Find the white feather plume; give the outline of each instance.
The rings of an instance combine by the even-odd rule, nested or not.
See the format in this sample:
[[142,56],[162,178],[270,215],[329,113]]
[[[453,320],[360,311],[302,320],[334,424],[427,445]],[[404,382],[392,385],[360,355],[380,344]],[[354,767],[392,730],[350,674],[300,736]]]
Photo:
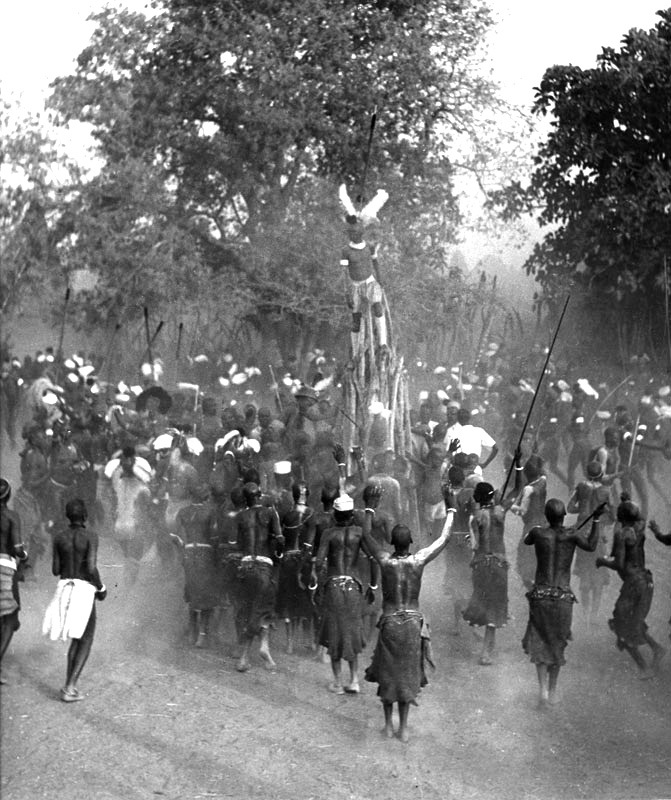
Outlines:
[[364,224],[365,225],[377,220],[377,214],[388,200],[389,196],[385,190],[379,189],[374,196],[363,208],[360,214],[361,219]]
[[354,205],[351,199],[348,194],[347,189],[344,183],[339,186],[339,198],[341,203],[345,210],[348,215],[358,216]]

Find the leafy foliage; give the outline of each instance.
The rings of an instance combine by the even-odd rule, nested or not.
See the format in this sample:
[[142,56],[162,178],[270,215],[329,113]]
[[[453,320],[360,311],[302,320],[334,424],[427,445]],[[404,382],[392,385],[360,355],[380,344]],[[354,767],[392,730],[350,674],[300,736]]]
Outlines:
[[[671,10],[659,11],[660,22],[650,31],[632,30],[623,37],[620,50],[604,48],[594,69],[584,70],[574,66],[554,66],[546,71],[535,98],[534,114],[551,119],[549,134],[537,152],[530,184],[513,183],[494,198],[506,219],[537,212],[540,225],[549,229],[526,263],[527,271],[535,275],[541,287],[537,302],[553,307],[571,284],[588,293],[592,308],[598,309],[604,322],[636,321],[628,334],[639,341],[642,329],[663,323],[664,259],[671,251]],[[629,342],[628,347],[649,346],[645,341]]]

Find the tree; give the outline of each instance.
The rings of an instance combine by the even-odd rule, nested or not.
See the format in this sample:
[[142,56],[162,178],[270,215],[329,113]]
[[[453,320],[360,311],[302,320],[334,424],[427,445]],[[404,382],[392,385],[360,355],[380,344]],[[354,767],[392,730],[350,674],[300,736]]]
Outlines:
[[620,51],[604,47],[594,69],[584,70],[574,66],[554,66],[546,71],[536,94],[533,112],[540,117],[551,116],[551,130],[537,152],[529,185],[514,182],[493,199],[507,219],[540,209],[538,221],[547,231],[526,262],[526,270],[539,281],[538,303],[555,309],[569,285],[577,288],[588,296],[590,311],[598,314],[600,323],[617,329],[623,357],[653,347],[661,338],[664,323],[665,259],[671,252],[671,30],[671,10],[657,12],[660,20],[650,32],[633,29],[623,37]]
[[54,141],[46,134],[42,120],[26,113],[8,98],[0,97],[0,313],[7,316],[19,310],[28,295],[36,289],[63,287],[65,283],[65,270],[61,255],[63,245],[73,230],[73,219],[65,209],[65,200],[76,177],[75,166],[59,152]]
[[[480,110],[495,103],[494,89],[479,69],[479,46],[490,23],[489,11],[477,0],[445,0],[353,2],[349,0],[239,1],[167,0],[152,18],[108,8],[95,17],[97,25],[90,45],[80,54],[75,74],[56,81],[53,102],[63,120],[75,119],[91,124],[103,163],[101,177],[82,195],[84,223],[76,244],[84,261],[96,240],[105,243],[91,263],[103,278],[96,302],[102,310],[123,297],[115,290],[134,269],[128,262],[158,264],[166,255],[159,242],[180,240],[188,255],[155,270],[177,278],[185,268],[206,287],[214,276],[236,291],[236,313],[258,327],[292,328],[295,334],[321,325],[346,324],[336,255],[341,244],[340,215],[336,199],[337,182],[345,180],[356,195],[384,185],[391,195],[382,232],[395,249],[384,254],[390,273],[409,276],[426,268],[424,254],[455,239],[460,218],[452,184],[455,169],[449,154],[456,136],[476,135]],[[157,300],[149,269],[143,268],[133,291],[139,305]],[[361,186],[370,116],[377,107],[378,121],[370,164],[368,187]],[[117,209],[105,205],[104,192],[120,183]],[[127,190],[137,177],[148,211]],[[125,249],[114,244],[128,227],[134,231]],[[133,177],[124,190],[122,175]]]

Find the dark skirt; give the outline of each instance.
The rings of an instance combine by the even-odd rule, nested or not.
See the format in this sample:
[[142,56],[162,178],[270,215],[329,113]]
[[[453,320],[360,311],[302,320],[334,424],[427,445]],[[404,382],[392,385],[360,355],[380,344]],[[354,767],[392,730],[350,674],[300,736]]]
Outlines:
[[304,587],[308,586],[310,582],[310,567],[309,560],[305,558],[303,553],[299,551],[284,552],[280,567],[277,596],[277,613],[279,617],[287,619],[309,619],[314,616],[314,606],[311,601],[310,593],[307,588],[303,588],[299,584],[299,577],[302,581]]
[[428,683],[424,669],[425,653],[425,642],[429,639],[428,629],[419,613],[405,611],[383,616],[378,623],[379,634],[371,665],[365,670],[365,680],[379,684],[377,694],[384,703],[402,702],[416,704],[415,700],[421,689]]
[[645,619],[650,609],[653,595],[653,584],[652,573],[647,570],[641,570],[626,578],[622,585],[619,597],[616,602],[612,617],[609,621],[609,625],[617,637],[617,645],[620,650],[628,646],[637,647],[646,643],[645,635],[648,629]]
[[464,618],[471,626],[479,626],[492,625],[498,628],[504,626],[508,619],[508,562],[494,555],[481,555],[474,558],[472,566],[472,576],[473,592],[467,608],[463,613]]
[[524,652],[528,654],[532,663],[553,666],[561,666],[565,664],[564,651],[571,636],[571,630],[573,606],[576,600],[572,592],[555,589],[539,589],[535,587],[526,594],[529,602],[529,619],[526,631],[522,641]]
[[254,561],[248,562],[242,561],[238,567],[236,581],[236,588],[234,593],[236,609],[236,629],[241,639],[248,639],[260,634],[262,628],[268,626],[273,618],[276,598],[277,584],[274,573],[274,565]]
[[214,551],[211,547],[204,547],[186,546],[184,557],[185,583],[185,599],[192,610],[210,610],[220,605],[222,597],[222,574],[216,559]]
[[349,578],[332,578],[328,580],[325,587],[323,605],[323,614],[319,639],[319,644],[327,648],[329,656],[333,659],[343,659],[351,662],[365,647],[364,629],[362,616],[363,607],[361,586],[357,580]]

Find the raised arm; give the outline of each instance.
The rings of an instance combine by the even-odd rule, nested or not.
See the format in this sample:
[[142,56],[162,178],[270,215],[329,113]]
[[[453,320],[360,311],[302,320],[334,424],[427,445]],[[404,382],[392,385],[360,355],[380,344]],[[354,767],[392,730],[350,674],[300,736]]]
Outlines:
[[455,508],[448,508],[446,518],[440,535],[436,540],[426,547],[418,551],[415,555],[415,560],[423,566],[435,559],[444,548],[450,540],[453,521],[455,512]]
[[589,534],[585,534],[584,530],[577,530],[575,534],[575,542],[578,547],[589,552],[594,552],[597,546],[599,531],[599,523],[601,515],[608,505],[608,502],[602,502],[595,510],[592,514],[592,523]]
[[655,536],[658,541],[667,546],[671,546],[671,531],[667,534],[663,534],[659,526],[655,520],[649,520],[649,527]]

